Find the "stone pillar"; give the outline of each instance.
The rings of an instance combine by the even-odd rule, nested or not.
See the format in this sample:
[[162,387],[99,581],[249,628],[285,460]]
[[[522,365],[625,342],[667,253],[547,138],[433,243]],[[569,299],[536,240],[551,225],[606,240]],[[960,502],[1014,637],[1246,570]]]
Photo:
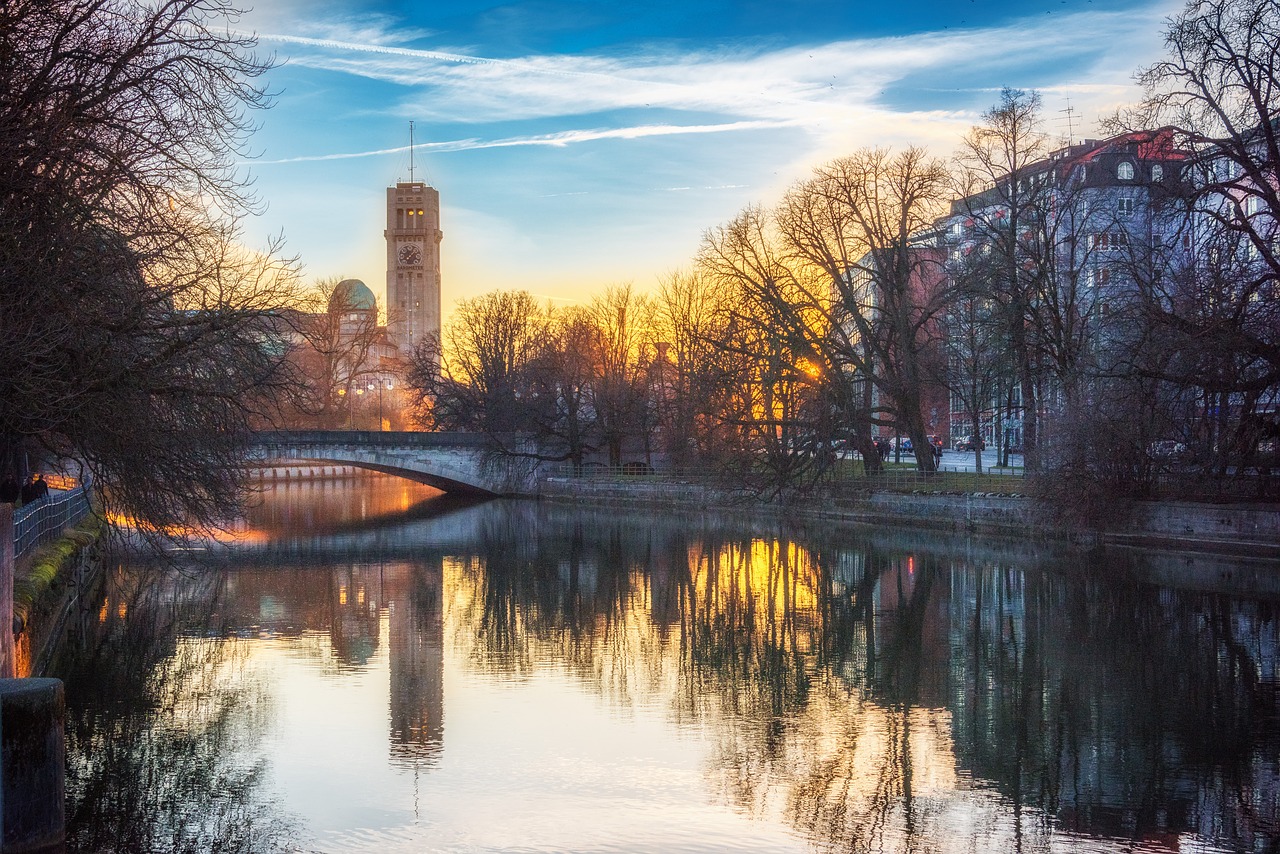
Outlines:
[[0,854],[61,854],[65,851],[64,838],[65,803],[64,782],[64,695],[62,682],[56,679],[32,678],[28,679],[0,679]]

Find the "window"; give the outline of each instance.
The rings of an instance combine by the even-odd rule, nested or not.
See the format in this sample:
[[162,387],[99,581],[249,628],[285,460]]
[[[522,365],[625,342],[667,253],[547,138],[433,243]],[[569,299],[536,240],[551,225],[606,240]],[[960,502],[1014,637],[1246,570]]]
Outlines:
[[1121,180],[1133,180],[1134,176],[1134,167],[1132,163],[1127,161],[1124,161],[1119,164],[1117,168],[1117,177]]
[[1151,167],[1151,177],[1153,182],[1159,182],[1163,180],[1163,166],[1159,164],[1156,164]]
[[1089,248],[1100,251],[1117,250],[1128,246],[1128,234],[1124,231],[1117,231],[1113,232],[1098,232],[1091,235]]
[[1131,198],[1119,198],[1117,204],[1117,211],[1119,216],[1123,218],[1128,218],[1134,213],[1135,207],[1135,200]]

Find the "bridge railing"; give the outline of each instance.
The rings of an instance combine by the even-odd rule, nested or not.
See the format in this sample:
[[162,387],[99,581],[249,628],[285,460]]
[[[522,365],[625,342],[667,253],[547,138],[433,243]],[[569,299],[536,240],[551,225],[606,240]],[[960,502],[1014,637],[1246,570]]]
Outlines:
[[91,511],[90,484],[84,481],[74,489],[66,491],[56,490],[47,497],[25,504],[14,511],[14,553],[15,559],[30,553],[38,546],[57,538],[68,527],[82,520]]
[[255,434],[255,444],[266,447],[300,445],[352,445],[390,447],[468,447],[472,448],[492,445],[495,441],[493,437],[479,433],[403,431],[337,431],[308,430],[304,431],[265,431]]

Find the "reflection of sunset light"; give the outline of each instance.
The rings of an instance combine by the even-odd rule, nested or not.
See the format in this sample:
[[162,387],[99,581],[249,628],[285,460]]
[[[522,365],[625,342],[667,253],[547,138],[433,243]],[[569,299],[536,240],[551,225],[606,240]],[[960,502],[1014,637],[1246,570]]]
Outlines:
[[153,526],[141,524],[134,518],[116,511],[108,511],[105,515],[107,520],[113,527],[159,533],[176,540],[191,537],[225,544],[238,543],[264,543],[269,540],[264,532],[254,529],[246,529],[235,530],[227,527],[208,529],[177,525],[168,526],[158,529]]
[[347,605],[347,589],[345,584],[340,585],[339,594],[339,604],[343,606]]
[[694,586],[715,597],[714,607],[721,611],[745,597],[754,603],[754,613],[771,622],[793,610],[812,611],[818,600],[816,588],[818,581],[812,558],[806,550],[791,542],[772,540],[753,540],[744,556],[738,547],[731,545],[703,558],[695,556],[690,563]]
[[365,590],[362,584],[357,590],[357,603],[361,605],[365,604]]
[[120,619],[124,619],[126,617],[128,609],[127,602],[121,601],[117,607],[117,617]]
[[110,604],[108,599],[104,599],[98,617],[98,623],[104,623],[109,615],[109,606]]

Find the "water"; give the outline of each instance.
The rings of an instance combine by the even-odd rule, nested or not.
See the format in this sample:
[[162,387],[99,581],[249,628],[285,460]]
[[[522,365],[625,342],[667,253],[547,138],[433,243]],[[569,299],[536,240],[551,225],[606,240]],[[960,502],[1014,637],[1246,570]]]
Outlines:
[[1275,851],[1280,832],[1280,737],[1276,566],[1135,553],[1076,556],[1029,544],[749,519],[748,515],[590,511],[530,502],[458,503],[415,484],[383,479],[281,486],[251,513],[226,555],[216,549],[173,568],[122,563],[58,663],[68,696],[68,834],[73,851],[364,852],[1058,852]]

